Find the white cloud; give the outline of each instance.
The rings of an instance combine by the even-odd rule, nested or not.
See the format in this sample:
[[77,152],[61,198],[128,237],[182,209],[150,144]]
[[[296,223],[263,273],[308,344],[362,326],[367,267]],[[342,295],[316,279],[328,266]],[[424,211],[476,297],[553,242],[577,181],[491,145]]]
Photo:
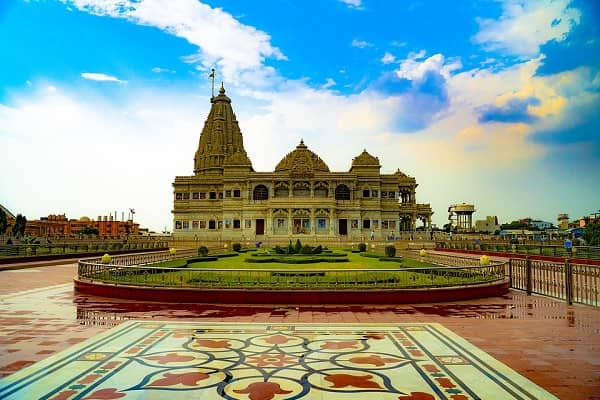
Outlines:
[[358,9],[362,9],[362,0],[338,0],[348,6],[349,8]]
[[394,55],[388,52],[387,51],[381,59],[381,62],[384,64],[388,64],[393,63],[396,59]]
[[105,82],[112,82],[123,83],[126,81],[121,80],[114,76],[101,73],[83,72],[85,73],[81,73],[81,77],[85,79],[90,80]]
[[479,19],[480,30],[473,39],[475,43],[483,44],[484,48],[491,51],[498,50],[511,54],[527,57],[536,57],[540,52],[540,46],[552,40],[563,41],[567,36],[572,27],[580,23],[581,13],[578,9],[570,7],[571,0],[539,1],[517,0],[504,0],[502,15],[497,19]]
[[153,67],[152,70],[152,72],[160,74],[161,73],[175,73],[176,71],[167,68],[157,67]]
[[367,41],[355,39],[353,39],[351,43],[352,48],[353,47],[360,48],[372,47],[373,45],[373,44]]
[[326,79],[326,84],[325,82],[322,86],[321,84],[321,89],[327,89],[331,87],[336,85],[336,84],[335,80],[329,77],[329,78]]
[[433,71],[437,72],[445,78],[449,78],[451,73],[453,71],[462,67],[462,65],[458,59],[446,60],[442,53],[435,54],[421,61],[426,55],[425,51],[423,50],[417,53],[410,53],[407,58],[401,62],[399,68],[396,72],[396,75],[400,78],[416,81],[423,79],[427,72]]
[[263,68],[263,63],[266,58],[285,60],[285,55],[276,47],[271,45],[269,34],[239,22],[228,13],[219,8],[213,8],[194,0],[62,0],[65,3],[95,15],[122,18],[137,24],[156,27],[199,47],[197,56],[188,60],[200,63],[202,68],[208,69],[216,65],[227,81],[234,82],[238,80],[240,73]]
[[[0,156],[0,170],[15,172],[3,174],[0,189],[0,198],[32,219],[51,214],[66,212],[68,217],[75,218],[85,215],[94,218],[114,210],[125,211],[131,206],[139,212],[135,215],[144,226],[162,230],[165,225],[170,229],[171,185],[175,175],[189,174],[193,167],[193,152],[183,151],[197,146],[198,133],[204,118],[197,110],[208,106],[208,101],[185,93],[173,93],[156,88],[146,91],[137,90],[124,99],[118,100],[106,98],[98,92],[93,95],[76,93],[55,84],[54,90],[47,90],[47,86],[27,88],[13,98],[10,105],[0,104],[0,149],[12,149]],[[28,154],[31,158],[24,162],[18,154]],[[15,165],[24,165],[16,172]]]

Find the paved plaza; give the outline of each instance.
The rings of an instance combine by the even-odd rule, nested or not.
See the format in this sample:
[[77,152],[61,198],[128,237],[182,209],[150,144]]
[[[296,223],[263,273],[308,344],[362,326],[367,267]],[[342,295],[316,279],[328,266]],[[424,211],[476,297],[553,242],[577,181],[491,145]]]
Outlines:
[[[75,294],[72,289],[72,279],[76,272],[76,263],[69,261],[62,264],[0,271],[3,284],[0,291],[0,372],[4,378],[0,383],[0,398],[142,398],[145,389],[155,397],[174,398],[192,387],[206,389],[199,398],[213,399],[220,392],[224,398],[257,399],[319,398],[420,399],[525,398],[600,399],[600,309],[583,306],[569,306],[563,302],[513,291],[501,297],[455,303],[371,306],[265,306],[139,303]],[[112,374],[104,363],[124,362],[125,374]],[[48,372],[54,384],[32,385],[41,371]],[[227,379],[241,378],[236,385],[227,385]],[[109,371],[105,377],[99,371]]]

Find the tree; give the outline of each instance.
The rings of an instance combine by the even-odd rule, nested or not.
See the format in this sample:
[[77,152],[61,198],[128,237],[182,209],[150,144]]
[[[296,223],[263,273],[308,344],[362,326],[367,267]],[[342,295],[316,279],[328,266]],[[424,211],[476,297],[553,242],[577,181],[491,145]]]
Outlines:
[[598,222],[592,224],[586,225],[586,226],[582,235],[582,238],[586,241],[587,245],[592,246],[600,246],[600,223]]
[[18,214],[12,229],[12,234],[17,237],[25,235],[24,234],[27,220],[25,216]]
[[527,229],[529,228],[529,224],[525,222],[519,221],[513,221],[510,223],[500,225],[502,230],[509,229]]
[[7,217],[6,214],[3,209],[0,208],[0,235],[4,234],[6,232],[8,225]]
[[81,231],[80,229],[79,234],[86,235],[97,235],[99,234],[99,230],[97,228],[90,226],[85,226]]

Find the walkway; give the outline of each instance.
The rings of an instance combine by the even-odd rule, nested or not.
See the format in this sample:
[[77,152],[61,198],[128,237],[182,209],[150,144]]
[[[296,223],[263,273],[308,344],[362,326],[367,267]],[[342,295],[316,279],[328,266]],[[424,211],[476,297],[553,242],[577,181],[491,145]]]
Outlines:
[[378,306],[245,306],[139,303],[84,296],[73,293],[71,280],[76,272],[76,266],[69,260],[66,264],[17,270],[0,271],[0,279],[4,284],[0,290],[0,375],[7,376],[23,368],[130,319],[174,321],[286,324],[299,323],[325,324],[338,323],[361,325],[373,323],[397,324],[438,323],[558,397],[563,399],[600,400],[600,310],[583,306],[569,306],[562,302],[513,291],[502,297],[456,303]]

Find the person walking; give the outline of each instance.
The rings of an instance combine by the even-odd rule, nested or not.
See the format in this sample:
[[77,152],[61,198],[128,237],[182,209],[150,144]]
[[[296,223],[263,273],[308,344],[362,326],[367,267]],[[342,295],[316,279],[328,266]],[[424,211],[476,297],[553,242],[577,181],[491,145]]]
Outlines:
[[374,240],[375,236],[375,234],[374,230],[372,230],[370,235],[370,239],[373,240]]

